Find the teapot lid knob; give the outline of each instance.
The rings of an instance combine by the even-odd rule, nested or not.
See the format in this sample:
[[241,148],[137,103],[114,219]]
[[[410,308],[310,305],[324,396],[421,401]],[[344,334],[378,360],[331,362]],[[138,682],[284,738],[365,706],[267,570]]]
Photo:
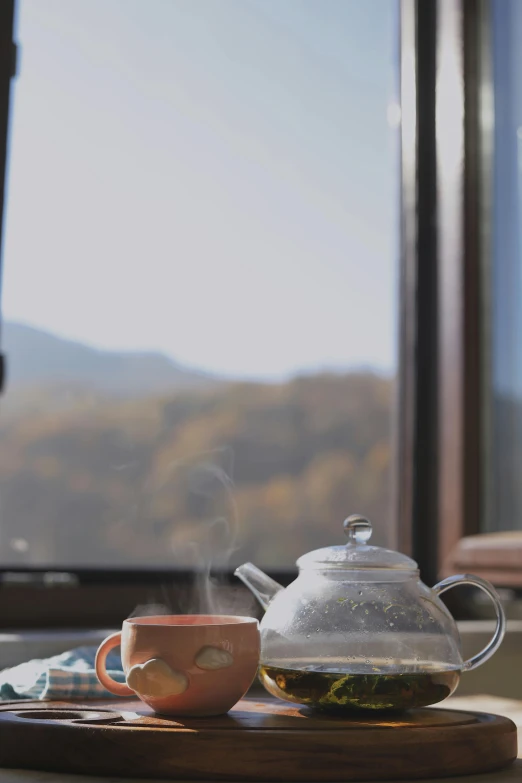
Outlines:
[[355,514],[349,517],[345,520],[343,525],[345,533],[349,540],[349,544],[366,544],[369,540],[372,534],[372,525],[369,520],[359,515]]

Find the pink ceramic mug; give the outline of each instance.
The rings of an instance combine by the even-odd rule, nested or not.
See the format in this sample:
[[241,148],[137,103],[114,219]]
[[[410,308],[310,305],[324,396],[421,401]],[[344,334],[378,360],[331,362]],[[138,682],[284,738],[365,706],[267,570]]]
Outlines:
[[[136,617],[124,621],[121,631],[104,639],[97,652],[95,666],[98,679],[107,690],[119,696],[136,695],[158,713],[178,715],[206,716],[226,713],[245,694],[255,677],[259,663],[260,641],[258,622],[255,618],[223,615],[165,615],[167,616]],[[106,669],[106,657],[111,650],[120,645],[127,685],[118,683],[109,676]]]

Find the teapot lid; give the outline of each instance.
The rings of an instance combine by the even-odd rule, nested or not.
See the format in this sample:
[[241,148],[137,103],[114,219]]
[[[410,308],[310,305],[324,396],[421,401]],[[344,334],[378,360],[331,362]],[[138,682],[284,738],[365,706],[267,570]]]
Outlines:
[[344,531],[348,538],[347,544],[328,547],[312,551],[302,556],[296,563],[299,568],[311,568],[360,569],[372,569],[417,570],[417,563],[407,556],[396,551],[367,544],[372,534],[372,525],[370,521],[359,515],[353,515],[344,520]]

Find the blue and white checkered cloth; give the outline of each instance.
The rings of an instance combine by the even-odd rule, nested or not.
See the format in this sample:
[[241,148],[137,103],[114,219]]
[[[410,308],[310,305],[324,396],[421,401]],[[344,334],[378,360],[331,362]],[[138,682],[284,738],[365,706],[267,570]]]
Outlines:
[[[88,647],[78,648],[44,660],[34,660],[0,671],[0,700],[35,699],[59,699],[92,699],[105,698],[113,696],[98,682],[94,668],[94,663],[97,647]],[[107,657],[107,670],[111,677],[122,684],[125,679],[119,652],[111,652]]]

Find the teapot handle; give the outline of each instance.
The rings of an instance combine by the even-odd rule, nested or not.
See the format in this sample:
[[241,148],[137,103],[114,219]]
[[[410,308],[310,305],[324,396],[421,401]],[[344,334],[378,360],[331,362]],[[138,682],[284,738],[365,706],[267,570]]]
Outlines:
[[450,576],[434,586],[433,590],[438,596],[453,587],[463,584],[470,584],[479,588],[485,592],[491,599],[494,605],[497,621],[495,632],[492,638],[486,647],[480,652],[463,663],[462,670],[467,671],[474,669],[489,659],[496,651],[502,642],[506,628],[506,620],[504,611],[499,596],[495,589],[488,581],[476,576],[467,574]]

